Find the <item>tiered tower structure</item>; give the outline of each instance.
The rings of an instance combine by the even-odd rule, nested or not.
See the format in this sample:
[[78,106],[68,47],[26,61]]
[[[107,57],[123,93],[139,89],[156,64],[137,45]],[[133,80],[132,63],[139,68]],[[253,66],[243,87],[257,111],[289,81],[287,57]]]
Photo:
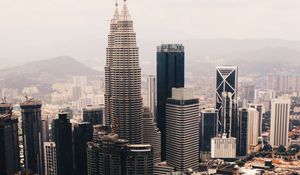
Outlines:
[[142,143],[142,126],[141,119],[143,111],[143,108],[141,92],[141,70],[139,66],[139,50],[136,44],[136,34],[133,29],[133,23],[127,7],[126,0],[120,14],[119,14],[117,3],[115,13],[111,21],[110,30],[108,37],[107,57],[105,71],[106,90],[105,95],[105,123],[112,127],[112,132],[118,134],[121,138],[125,138],[131,143]]

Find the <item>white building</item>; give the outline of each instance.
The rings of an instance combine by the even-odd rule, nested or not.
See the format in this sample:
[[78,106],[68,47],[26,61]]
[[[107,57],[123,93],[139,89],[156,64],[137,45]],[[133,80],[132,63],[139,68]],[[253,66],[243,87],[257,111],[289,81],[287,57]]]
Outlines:
[[223,137],[218,137],[212,138],[211,145],[211,158],[218,158],[222,159],[223,158],[225,159],[236,158],[236,138],[231,137],[227,138],[226,135],[223,135]]
[[54,142],[44,142],[44,157],[45,175],[57,175],[57,168],[56,151],[56,146]]
[[288,145],[288,140],[289,124],[290,108],[290,104],[291,102],[289,98],[285,98],[281,97],[283,98],[273,99],[271,102],[271,120],[270,139],[270,143],[272,147],[278,147],[283,144],[286,148]]

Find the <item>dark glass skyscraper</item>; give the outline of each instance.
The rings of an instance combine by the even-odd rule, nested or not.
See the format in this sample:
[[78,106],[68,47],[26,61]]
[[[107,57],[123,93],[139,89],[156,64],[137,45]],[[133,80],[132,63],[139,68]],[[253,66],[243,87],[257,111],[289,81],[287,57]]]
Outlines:
[[92,141],[93,137],[93,128],[92,124],[88,123],[81,123],[76,126],[75,125],[73,137],[74,137],[74,162],[75,166],[74,170],[74,174],[79,175],[87,175],[87,142]]
[[236,137],[237,131],[237,92],[238,86],[237,88],[238,78],[238,68],[234,66],[218,66],[216,69],[216,109],[218,113],[218,123],[217,130],[219,134],[223,134],[225,133],[228,137],[232,137],[230,136]]
[[83,122],[88,122],[93,125],[102,124],[103,124],[104,107],[105,106],[87,106],[87,107],[83,109]]
[[165,160],[166,156],[166,106],[167,98],[170,98],[172,94],[172,89],[173,87],[177,88],[184,87],[184,60],[185,56],[184,51],[184,46],[176,44],[164,44],[157,47],[157,105],[157,120],[158,126],[161,132],[161,147],[162,151],[161,152],[162,160]]
[[54,128],[55,140],[56,149],[57,165],[57,175],[62,175],[73,174],[73,160],[72,133],[72,126],[70,122],[66,113],[62,113],[64,114],[59,114],[59,118],[54,120]]
[[237,155],[240,156],[246,156],[247,152],[247,139],[248,115],[248,109],[246,108],[242,108],[239,110],[238,121],[238,127],[237,144]]
[[20,105],[22,112],[22,120],[23,142],[24,155],[25,163],[25,168],[37,174],[43,174],[43,149],[42,136],[43,136],[42,132],[41,109],[42,105],[41,102],[33,99],[27,99],[26,101],[21,103]]
[[207,153],[211,151],[211,139],[215,137],[217,132],[216,133],[217,118],[217,114],[215,109],[213,108],[211,109],[206,109],[202,111],[201,110],[200,123],[200,137],[199,142],[200,140],[200,152],[203,153]]
[[11,104],[3,103],[1,103],[0,106],[0,174],[3,175],[10,175],[15,173],[19,171],[20,169],[20,161],[18,133],[18,119],[14,117],[13,117],[11,112],[12,108]]

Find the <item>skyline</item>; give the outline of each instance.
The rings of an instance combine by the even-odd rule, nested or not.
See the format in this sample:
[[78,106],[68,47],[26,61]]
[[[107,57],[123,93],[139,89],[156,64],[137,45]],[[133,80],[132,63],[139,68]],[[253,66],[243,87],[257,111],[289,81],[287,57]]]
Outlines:
[[[156,45],[169,42],[185,44],[186,40],[193,40],[213,38],[253,39],[276,38],[290,40],[300,40],[300,34],[298,34],[300,26],[295,25],[295,21],[299,21],[300,14],[297,10],[300,5],[300,1],[292,0],[287,4],[282,0],[263,1],[253,0],[255,1],[245,0],[240,1],[234,0],[203,0],[199,1],[195,0],[182,1],[178,0],[167,0],[163,1],[155,0],[150,1],[142,0],[129,0],[133,10],[132,14],[136,23],[136,30],[139,38],[138,43],[141,48],[141,56],[143,56],[143,50],[155,51]],[[86,59],[105,60],[105,37],[109,30],[107,26],[113,11],[115,2],[113,0],[101,2],[94,0],[72,2],[69,0],[56,0],[49,2],[39,2],[32,0],[28,0],[25,2],[19,2],[7,0],[3,0],[0,9],[4,15],[0,16],[2,24],[0,36],[5,42],[0,43],[2,54],[0,58],[8,60],[5,67],[16,65],[16,62],[21,63],[64,55],[72,56],[77,58]],[[151,47],[144,48],[146,44],[139,44],[139,43],[149,42]],[[146,9],[152,12],[146,13],[142,12]],[[119,0],[119,4],[123,3]]]

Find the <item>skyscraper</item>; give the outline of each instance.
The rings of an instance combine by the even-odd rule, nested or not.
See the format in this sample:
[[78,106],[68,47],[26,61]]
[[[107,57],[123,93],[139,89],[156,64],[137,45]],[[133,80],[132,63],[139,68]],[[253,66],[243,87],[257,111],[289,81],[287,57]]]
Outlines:
[[154,158],[154,163],[156,163],[160,162],[161,158],[161,133],[154,122],[153,115],[151,111],[150,111],[148,107],[144,107],[144,111],[142,119],[143,129],[143,143],[145,144],[149,144],[152,146],[154,155],[153,160]]
[[117,134],[105,134],[100,139],[88,143],[87,153],[88,175],[149,175],[153,175],[153,152],[150,144],[128,144],[128,140],[120,139]]
[[24,153],[25,163],[25,168],[32,171],[34,173],[38,174],[42,174],[44,173],[43,166],[43,149],[42,136],[43,136],[42,132],[41,109],[42,105],[41,102],[33,99],[26,99],[26,101],[25,101],[20,104],[22,115],[22,120],[23,142]]
[[215,137],[217,133],[216,131],[217,119],[217,114],[215,109],[213,108],[209,108],[202,111],[201,110],[200,121],[200,133],[199,142],[200,158],[203,159],[209,158],[209,154],[211,150],[211,139]]
[[[226,133],[228,137],[232,137],[231,136],[235,137],[237,132],[236,133],[237,119],[237,92],[238,86],[237,88],[238,82],[238,68],[234,66],[219,66],[217,67],[216,68],[216,109],[218,112],[218,118],[219,122],[218,127],[218,133],[221,134]],[[225,109],[224,105],[227,104],[226,109]],[[230,102],[230,107],[229,105]]]
[[83,122],[88,122],[93,125],[102,124],[103,124],[104,108],[103,106],[92,106],[90,105],[84,108],[83,109]]
[[56,151],[56,147],[54,142],[44,142],[44,155],[45,161],[44,159],[45,167],[45,175],[57,175],[57,164]]
[[185,68],[184,59],[185,61],[184,47],[183,45],[175,44],[164,44],[157,47],[157,70],[156,68],[157,74],[157,117],[156,115],[158,126],[161,132],[161,136],[162,160],[165,160],[166,156],[166,106],[167,98],[170,98],[172,95],[172,88],[179,88],[184,87],[184,72]]
[[74,140],[74,166],[75,164],[74,170],[74,174],[77,175],[87,175],[87,153],[87,143],[93,139],[93,128],[92,124],[88,123],[80,123],[74,127],[73,142]]
[[286,148],[288,145],[288,135],[289,127],[290,107],[290,99],[288,98],[282,97],[277,99],[273,99],[271,102],[271,120],[270,139],[270,143],[272,147],[278,147],[283,144]]
[[238,125],[239,131],[238,129],[237,146],[237,152],[239,156],[245,156],[255,150],[255,148],[258,144],[258,128],[257,130],[259,123],[259,113],[256,109],[252,108],[242,108],[239,110],[238,121]]
[[54,130],[56,150],[57,164],[57,175],[60,175],[73,174],[73,157],[72,136],[72,126],[67,117],[67,114],[59,114],[59,118],[54,120]]
[[172,98],[167,99],[166,112],[166,160],[169,165],[173,166],[176,170],[181,171],[187,170],[189,168],[197,168],[199,161],[198,153],[199,149],[199,100],[194,98],[192,89],[182,88],[172,88]]
[[107,59],[106,58],[105,77],[106,85],[105,92],[105,115],[106,125],[112,125],[112,131],[122,137],[128,139],[129,143],[141,143],[142,141],[141,116],[142,118],[143,107],[141,93],[141,70],[139,66],[139,50],[136,44],[136,34],[133,29],[133,20],[132,22],[125,0],[124,5],[120,14],[119,13],[117,7],[114,16],[111,21],[110,29],[110,33],[108,36]]
[[151,75],[147,77],[147,107],[149,107],[150,111],[153,115],[152,115],[154,119],[155,123],[156,121],[156,80],[154,75]]
[[[14,118],[11,113],[7,113],[9,114],[0,114],[0,174],[3,175],[10,175],[15,173],[19,171],[20,169],[20,161],[18,133],[18,120],[15,116]],[[4,104],[0,104],[0,108],[1,108],[5,105]]]
[[153,158],[153,151],[151,145],[147,144],[128,144],[126,148],[126,160],[125,158],[126,166],[126,175],[153,175],[153,169],[154,165]]
[[262,131],[262,119],[263,115],[265,112],[264,105],[262,104],[252,103],[248,105],[250,106],[248,107],[256,109],[259,113],[259,116],[258,123],[259,121],[258,126],[258,136],[261,137]]

